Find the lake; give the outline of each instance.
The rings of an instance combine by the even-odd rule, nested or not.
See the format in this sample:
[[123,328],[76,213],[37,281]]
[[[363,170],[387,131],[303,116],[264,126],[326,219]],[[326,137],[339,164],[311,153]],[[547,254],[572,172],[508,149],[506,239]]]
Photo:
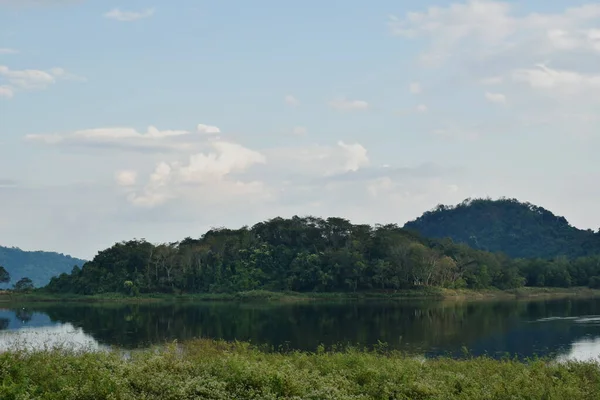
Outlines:
[[467,347],[472,355],[486,354],[498,358],[507,354],[528,357],[536,355],[579,360],[600,358],[600,299],[562,299],[561,300],[470,302],[412,301],[388,303],[366,302],[283,304],[195,303],[107,304],[89,304],[41,303],[33,305],[2,305],[0,311],[0,351],[17,347],[37,348],[59,345],[90,350],[107,348],[138,349],[175,340],[182,341],[194,338],[208,338],[244,341],[286,349],[314,350],[320,345],[354,345],[371,347],[379,342],[387,343],[388,347],[412,354],[429,356],[448,355],[460,358]]

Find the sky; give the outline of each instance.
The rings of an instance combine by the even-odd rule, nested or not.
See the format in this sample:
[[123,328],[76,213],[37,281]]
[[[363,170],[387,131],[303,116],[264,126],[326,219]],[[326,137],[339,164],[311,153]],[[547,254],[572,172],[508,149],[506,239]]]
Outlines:
[[143,238],[153,242],[170,242],[201,235],[213,226],[236,228],[279,216],[339,216],[357,223],[406,223],[439,204],[456,204],[467,198],[503,196],[537,204],[567,218],[575,227],[597,230],[600,223],[600,3],[574,0],[493,1],[489,0],[443,1],[377,1],[167,0],[0,0],[0,245],[55,251],[88,259],[118,241]]

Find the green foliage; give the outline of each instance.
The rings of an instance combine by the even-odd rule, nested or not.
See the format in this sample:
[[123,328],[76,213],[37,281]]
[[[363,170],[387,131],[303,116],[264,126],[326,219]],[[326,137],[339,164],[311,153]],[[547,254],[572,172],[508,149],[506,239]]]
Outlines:
[[[74,265],[82,266],[85,261],[61,254],[57,253],[37,251],[33,252],[24,251],[20,249],[4,247],[0,246],[0,265],[4,266],[14,282],[24,277],[31,278],[35,286],[40,287],[47,285],[51,278],[60,274],[70,272]],[[0,287],[7,287],[6,283],[0,279]]]
[[2,266],[0,264],[0,283],[9,283],[11,278],[9,272]]
[[543,258],[547,259],[562,256],[573,258],[600,254],[600,235],[590,230],[581,230],[571,226],[564,217],[557,216],[544,208],[512,199],[502,198],[498,200],[484,199],[468,199],[455,206],[440,205],[433,210],[425,213],[415,220],[407,223],[404,227],[431,238],[450,238],[456,242],[463,243],[477,249],[494,252],[502,252],[514,258]]
[[392,292],[406,289],[440,287],[455,289],[515,289],[523,286],[556,287],[588,286],[592,277],[600,275],[600,256],[583,257],[573,260],[562,257],[551,259],[512,259],[506,256],[473,249],[448,239],[436,240],[425,239],[395,225],[354,225],[340,218],[321,219],[312,217],[287,219],[278,218],[259,223],[251,228],[211,230],[199,239],[186,239],[181,242],[155,245],[142,240],[122,242],[98,253],[94,260],[52,279],[45,290],[54,293],[90,295],[118,292],[132,297],[142,293],[230,293],[262,290],[280,292],[360,292],[369,291]]
[[382,344],[377,351],[368,352],[352,349],[340,352],[327,351],[323,346],[317,353],[292,352],[288,353],[264,352],[244,343],[197,341],[133,353],[126,359],[117,351],[77,354],[64,350],[33,352],[8,352],[0,354],[0,398],[8,400],[19,399],[63,400],[96,399],[172,399],[445,399],[513,399],[584,400],[600,398],[600,367],[594,362],[551,363],[544,360],[532,360],[525,362],[509,359],[499,361],[484,357],[455,360],[444,358],[427,360],[412,358],[390,351]]
[[355,225],[341,218],[320,219],[312,217],[287,219],[277,218],[257,224],[251,228],[211,230],[199,239],[186,239],[181,242],[155,245],[142,240],[123,242],[101,252],[90,262],[52,279],[46,289],[53,293],[71,293],[89,295],[117,292],[130,295],[141,293],[226,293],[262,290],[275,291],[322,292],[399,291],[403,289],[437,287],[460,288],[484,288],[495,287],[505,289],[520,287],[525,283],[513,261],[505,257],[476,250],[448,241],[430,241],[394,225],[375,226]]
[[600,289],[600,276],[593,276],[595,277],[591,277],[589,281],[589,285],[588,286],[593,289]]
[[34,285],[31,279],[27,277],[24,277],[19,280],[14,286],[14,290],[20,292],[25,292],[30,291],[34,289]]

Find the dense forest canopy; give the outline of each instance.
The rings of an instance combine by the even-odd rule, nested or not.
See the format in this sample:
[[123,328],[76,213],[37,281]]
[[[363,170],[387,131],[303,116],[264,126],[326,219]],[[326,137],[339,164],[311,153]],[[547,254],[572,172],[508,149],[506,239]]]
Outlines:
[[294,217],[290,219],[277,218],[239,229],[213,229],[198,239],[187,238],[180,242],[155,245],[143,240],[122,242],[102,251],[90,262],[52,279],[46,290],[59,293],[97,294],[111,292],[121,292],[131,294],[159,292],[170,293],[231,292],[261,289],[277,291],[322,292],[378,290],[394,290],[408,288],[435,286],[455,288],[515,288],[523,285],[562,286],[600,284],[600,257],[591,257],[570,261],[561,258],[553,261],[537,260],[513,260],[507,256],[473,249],[448,239],[431,240],[394,225],[355,225],[342,218]]
[[35,286],[39,287],[47,285],[51,278],[65,272],[70,272],[75,265],[82,266],[86,261],[69,256],[53,252],[33,251],[24,251],[18,248],[0,247],[0,265],[4,267],[10,276],[10,283],[0,280],[0,288],[4,288],[9,287],[23,278],[30,278]]
[[512,257],[523,258],[551,258],[562,256],[573,258],[600,254],[600,231],[582,230],[570,225],[566,219],[538,206],[513,199],[502,198],[498,200],[484,199],[468,199],[455,206],[440,205],[413,221],[406,223],[404,227],[418,232],[424,236],[434,238],[450,238],[456,242],[463,243],[473,248],[494,252],[502,252]]

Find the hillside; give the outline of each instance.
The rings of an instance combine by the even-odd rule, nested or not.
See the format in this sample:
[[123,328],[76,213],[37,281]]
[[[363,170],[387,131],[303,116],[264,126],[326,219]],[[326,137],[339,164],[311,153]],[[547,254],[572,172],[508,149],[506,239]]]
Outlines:
[[572,258],[600,254],[600,234],[589,230],[582,230],[570,225],[564,217],[558,216],[541,207],[511,199],[492,200],[488,199],[468,199],[454,207],[441,205],[418,218],[405,224],[405,228],[419,232],[423,236],[434,238],[450,238],[456,242],[463,243],[473,248],[494,252],[503,252],[511,257],[522,258],[551,258],[563,255]]
[[1,285],[0,288],[10,287],[21,278],[28,277],[33,281],[36,287],[46,286],[52,277],[65,272],[70,272],[75,265],[81,266],[86,261],[69,256],[53,252],[33,251],[35,252],[24,251],[18,248],[10,248],[0,246],[0,266],[2,266],[10,273],[11,281],[8,285]]
[[[51,280],[46,290],[57,293],[98,294],[110,292],[141,293],[204,293],[237,292],[255,290],[311,292],[334,292],[374,290],[396,290],[406,288],[435,286],[452,287],[483,287],[512,288],[521,286],[524,282],[516,266],[506,257],[476,250],[449,242],[430,241],[392,224],[374,226],[353,224],[341,218],[294,217],[290,219],[277,218],[259,223],[250,228],[212,230],[196,240],[188,238],[178,243],[155,244],[136,240],[119,243],[108,249],[99,252],[95,258],[70,274],[64,274]],[[597,271],[591,271],[588,275],[595,276]]]

